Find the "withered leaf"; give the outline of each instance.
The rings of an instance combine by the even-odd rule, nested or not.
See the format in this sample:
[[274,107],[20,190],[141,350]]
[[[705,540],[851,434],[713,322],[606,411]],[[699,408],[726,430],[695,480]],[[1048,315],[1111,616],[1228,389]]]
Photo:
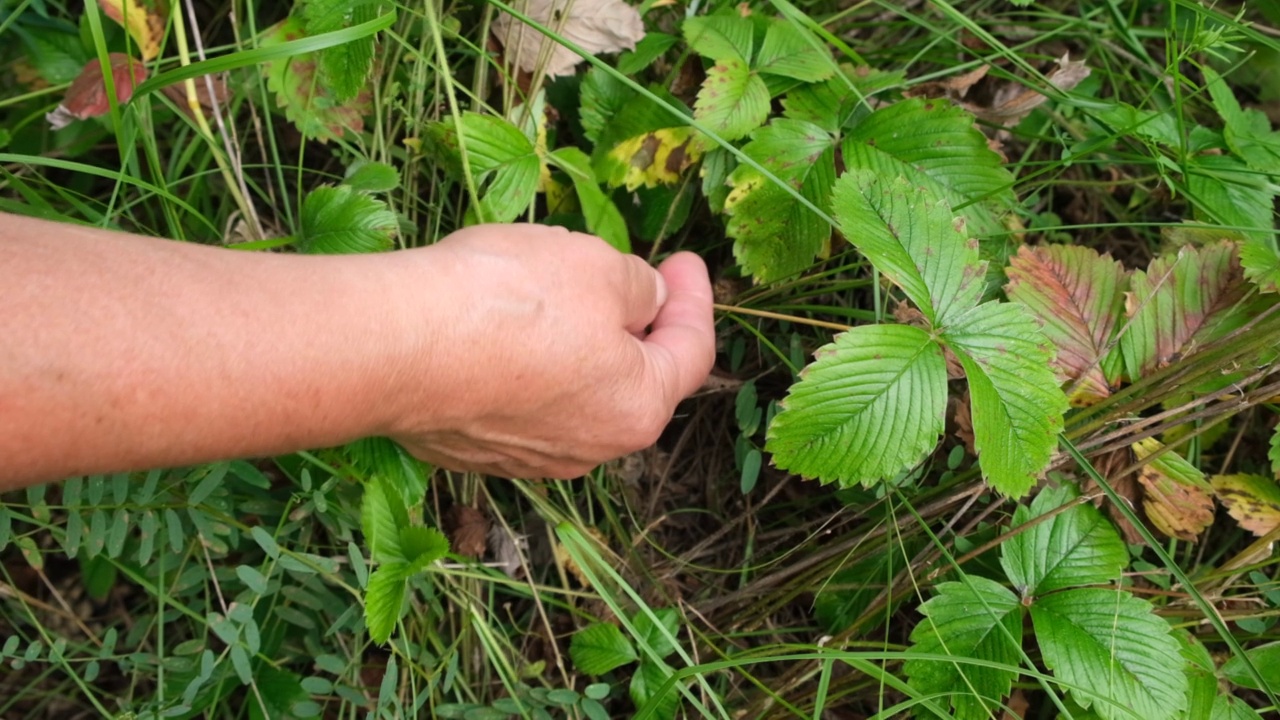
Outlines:
[[1275,481],[1261,476],[1245,474],[1212,476],[1211,481],[1214,492],[1230,514],[1243,528],[1260,537],[1280,526],[1280,488]]
[[487,546],[488,520],[479,509],[455,503],[446,514],[445,522],[449,535],[450,546],[456,554],[467,557],[478,558],[484,555]]
[[[211,109],[216,105],[222,105],[226,103],[229,97],[229,90],[226,82],[225,73],[198,77],[192,80],[195,89],[196,101],[202,108]],[[190,105],[185,81],[164,86],[161,90],[186,114],[192,117],[193,110]]]
[[136,44],[145,60],[152,60],[159,54],[161,42],[163,38],[168,14],[168,2],[164,0],[98,0],[99,5],[107,16],[125,27]]
[[[1011,127],[1019,122],[1035,109],[1047,101],[1048,97],[1040,91],[1021,84],[1011,83],[997,92],[991,106],[982,106],[965,102],[959,103],[979,118],[995,124]],[[1046,76],[1047,82],[1058,90],[1065,92],[1070,91],[1091,74],[1091,69],[1082,61],[1071,61],[1068,53],[1058,60],[1058,66]]]
[[1033,248],[1023,246],[1010,261],[1006,291],[1010,299],[1026,305],[1043,325],[1043,330],[1058,350],[1053,366],[1070,389],[1069,400],[1076,406],[1090,405],[1108,396],[1113,385],[1119,378],[1107,378],[1102,363],[1103,357],[1109,351],[1113,333],[1121,313],[1127,277],[1122,264],[1089,248],[1080,246],[1052,245]]
[[[105,115],[110,109],[103,70],[97,58],[87,62],[80,74],[71,84],[62,103],[52,112],[45,116],[52,129],[57,130],[67,126],[73,121]],[[122,53],[111,53],[109,57],[116,98],[119,104],[127,103],[132,97],[136,85],[146,79],[148,72],[142,62]]]
[[[1169,451],[1151,460],[1140,469],[1139,481],[1146,490],[1143,506],[1148,518],[1158,530],[1168,536],[1193,542],[1201,532],[1212,524],[1214,516],[1212,489],[1200,471],[1175,452]],[[1146,460],[1164,446],[1153,437],[1132,444],[1132,448],[1140,460]]]
[[1134,271],[1130,283],[1130,291],[1125,294],[1125,303],[1130,322],[1121,342],[1126,368],[1132,379],[1178,361],[1244,324],[1256,309],[1242,303],[1252,288],[1244,276],[1236,243],[1225,241],[1199,248],[1189,245],[1183,246],[1176,255],[1166,255],[1152,261],[1146,271]]
[[[621,0],[522,0],[512,4],[514,9],[545,26],[591,54],[610,53],[634,49],[636,43],[645,36],[643,21],[635,9]],[[508,60],[525,72],[534,72],[540,63],[545,63],[545,73],[550,78],[571,74],[583,60],[579,55],[505,12],[500,12],[493,24],[494,35],[505,49]]]
[[963,99],[971,88],[986,76],[990,69],[990,65],[983,65],[966,73],[939,81],[930,81],[917,84],[903,91],[903,97],[946,98],[956,100]]

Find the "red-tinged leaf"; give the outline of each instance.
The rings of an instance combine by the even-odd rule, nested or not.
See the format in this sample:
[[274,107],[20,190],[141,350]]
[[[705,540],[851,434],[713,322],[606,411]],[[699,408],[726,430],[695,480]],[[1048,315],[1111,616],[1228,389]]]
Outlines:
[[98,0],[99,5],[106,15],[126,28],[136,44],[145,60],[154,59],[159,53],[167,19],[168,5],[165,0]]
[[1131,320],[1121,342],[1127,372],[1131,380],[1178,361],[1243,325],[1254,313],[1253,303],[1243,303],[1251,289],[1241,267],[1238,243],[1221,242],[1200,248],[1185,246],[1175,255],[1166,255],[1152,261],[1146,272],[1135,271],[1130,282],[1131,291],[1125,294],[1126,311]]
[[1121,312],[1127,275],[1120,263],[1089,248],[1063,245],[1053,245],[1035,248],[1021,247],[1007,270],[1009,281],[1006,290],[1009,298],[1026,305],[1043,325],[1043,331],[1059,350],[1053,366],[1069,389],[1069,399],[1074,406],[1090,405],[1108,396],[1118,377],[1107,377],[1101,361],[1108,351]]
[[[367,87],[347,102],[338,103],[317,77],[317,58],[315,53],[306,53],[267,63],[268,88],[276,95],[276,103],[305,136],[324,142],[341,137],[348,131],[359,133],[363,131],[363,119],[372,109],[372,93]],[[261,47],[274,46],[306,36],[301,19],[291,17],[267,30],[261,38]]]
[[[192,81],[195,89],[195,101],[198,106],[207,109],[211,109],[216,105],[220,106],[226,103],[230,94],[224,73],[197,77]],[[187,82],[180,82],[165,86],[160,90],[175,103],[184,114],[194,118],[194,109],[188,96]]]
[[[93,59],[86,64],[79,75],[71,84],[63,101],[56,110],[45,116],[53,130],[60,129],[74,121],[105,115],[110,110],[104,74],[98,59]],[[142,62],[122,53],[111,53],[109,57],[117,101],[120,105],[127,103],[132,97],[136,85],[144,81],[149,73]]]
[[[1214,517],[1212,490],[1200,471],[1175,452],[1169,451],[1151,460],[1141,468],[1139,479],[1146,491],[1143,507],[1149,520],[1165,535],[1193,542],[1201,532],[1212,524]],[[1153,437],[1132,444],[1132,448],[1140,460],[1145,459],[1162,449],[1163,445]]]
[[1280,525],[1280,488],[1274,480],[1257,475],[1238,474],[1214,476],[1211,481],[1215,494],[1241,527],[1259,537],[1266,535]]

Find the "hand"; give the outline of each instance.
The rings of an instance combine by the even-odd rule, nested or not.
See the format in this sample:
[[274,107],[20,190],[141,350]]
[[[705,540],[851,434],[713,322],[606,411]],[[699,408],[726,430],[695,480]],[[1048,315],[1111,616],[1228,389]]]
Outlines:
[[[436,307],[417,352],[403,372],[406,404],[391,434],[416,456],[445,468],[473,470],[510,477],[565,478],[582,475],[594,466],[654,444],[679,403],[702,384],[714,363],[715,349],[711,290],[705,265],[695,254],[679,253],[654,270],[637,256],[621,254],[598,238],[541,225],[491,225],[463,229],[428,249],[398,254]],[[419,383],[414,367],[435,368],[436,382]]]

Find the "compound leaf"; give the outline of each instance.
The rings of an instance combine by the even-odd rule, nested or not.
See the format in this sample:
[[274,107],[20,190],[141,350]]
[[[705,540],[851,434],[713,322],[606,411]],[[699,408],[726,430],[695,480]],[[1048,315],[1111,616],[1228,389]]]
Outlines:
[[1153,260],[1146,271],[1134,271],[1125,301],[1130,324],[1121,341],[1126,369],[1132,380],[1179,360],[1243,325],[1253,313],[1244,301],[1250,290],[1239,261],[1237,244],[1225,241],[1199,248],[1185,246],[1175,255],[1166,255]]
[[1266,535],[1280,524],[1280,488],[1274,480],[1256,475],[1237,474],[1233,475],[1218,475],[1211,478],[1211,483],[1214,493],[1241,527],[1259,537]]
[[1069,389],[1069,399],[1075,407],[1089,405],[1110,395],[1111,386],[1120,379],[1106,376],[1103,359],[1111,349],[1112,339],[1123,310],[1123,292],[1127,286],[1127,274],[1120,263],[1087,247],[1066,245],[1051,245],[1036,247],[1022,246],[1011,260],[1006,272],[1009,282],[1005,287],[1008,298],[1021,303],[1041,322],[1044,333],[1058,350],[1053,365]]
[[768,116],[770,95],[768,88],[761,77],[750,69],[745,61],[737,59],[723,59],[707,71],[707,76],[697,96],[694,107],[694,117],[702,122],[708,131],[716,134],[726,140],[734,140],[744,137],[765,122]]
[[402,553],[407,561],[406,576],[418,573],[446,555],[449,549],[448,539],[437,529],[420,526],[401,527],[399,534],[399,542]]
[[413,558],[407,557],[401,542],[401,530],[409,526],[409,517],[400,494],[381,480],[374,480],[365,484],[361,510],[361,528],[365,536],[366,543],[371,550],[375,561],[381,563],[404,562]]
[[[374,36],[370,35],[322,50],[318,55],[320,79],[331,92],[335,101],[341,103],[356,98],[364,88],[373,66],[375,46]],[[306,33],[311,36],[332,32],[375,19],[378,13],[378,5],[372,2],[353,2],[349,0],[307,0],[302,11]]]
[[877,268],[901,288],[935,327],[973,308],[981,297],[985,265],[979,260],[978,243],[966,234],[964,220],[957,218],[943,198],[931,187],[915,183],[904,177],[887,176],[864,170],[850,170],[835,183],[833,206],[842,232]]
[[1134,717],[1177,718],[1186,707],[1187,679],[1184,669],[1185,661],[1167,623],[1155,614],[1151,604],[1124,591],[1098,588],[1077,588],[1042,596],[1031,605],[1032,620],[1045,664],[1065,683],[1092,690],[1087,696],[1073,689],[1074,700],[1086,708],[1090,707],[1106,720]]
[[1053,356],[1052,347],[1029,312],[1018,303],[985,303],[956,318],[945,330],[943,338],[955,352],[965,371],[969,385],[975,446],[984,477],[1000,493],[1015,498],[1023,495],[1034,485],[1035,477],[1050,461],[1068,404],[1050,365]]
[[378,644],[385,643],[389,638],[396,624],[401,617],[407,582],[406,577],[406,565],[401,562],[384,564],[375,570],[369,578],[365,599],[365,620],[371,639]]
[[843,157],[847,167],[868,169],[891,177],[905,174],[914,184],[933,184],[954,208],[983,198],[1001,202],[1011,198],[1012,175],[1003,167],[1000,157],[988,147],[986,139],[973,125],[974,118],[962,109],[946,102],[921,99],[909,99],[879,109],[860,121],[850,132],[843,146]]
[[569,652],[575,666],[578,670],[589,675],[601,675],[628,663],[636,661],[638,657],[632,644],[622,633],[617,626],[607,623],[594,623],[574,634],[571,640]]
[[[1128,560],[1128,553],[1117,531],[1092,504],[1078,504],[1035,525],[1002,545],[1001,564],[1010,580],[1025,596],[1032,597],[1074,586],[1111,583],[1118,580]],[[1074,501],[1079,495],[1074,488],[1065,486],[1057,488],[1044,488],[1028,506],[1019,506],[1014,515],[1012,528],[1016,528]]]
[[1023,627],[1023,607],[1017,597],[1005,587],[987,578],[971,576],[964,582],[948,582],[937,585],[937,594],[919,608],[926,618],[917,624],[911,635],[911,653],[943,655],[998,663],[1007,667],[993,667],[940,660],[908,659],[904,668],[912,687],[923,694],[949,693],[958,720],[983,720],[998,715],[1018,673]]
[[[632,94],[615,110],[602,99],[594,106],[602,119],[609,112],[608,120],[601,120],[592,160],[598,178],[612,187],[626,186],[630,191],[642,186],[651,187],[678,182],[682,173],[701,157],[704,143],[696,141],[696,132],[680,118],[671,114],[643,96]],[[663,88],[654,88],[653,92],[667,102],[683,109],[683,104]],[[583,113],[589,112],[584,99]]]
[[838,481],[842,487],[892,477],[916,463],[935,446],[944,426],[947,373],[941,349],[928,333],[916,327],[900,325],[860,326],[836,337],[834,342],[819,350],[815,362],[808,366],[783,402],[783,409],[770,424],[767,445],[778,467],[827,482]]
[[[510,222],[525,212],[536,196],[542,165],[533,142],[522,130],[503,118],[467,111],[460,116],[457,123],[450,119],[428,125],[426,134],[431,148],[457,179],[464,179],[463,162],[469,165],[473,181],[488,184],[480,194],[480,207],[473,209],[479,222]],[[459,127],[462,133],[461,143],[458,134]]]
[[1195,216],[1198,220],[1226,225],[1243,233],[1251,242],[1274,252],[1272,233],[1274,225],[1274,194],[1266,181],[1266,176],[1250,168],[1242,161],[1226,155],[1196,155],[1189,158],[1186,179],[1190,198],[1195,202]]
[[1262,720],[1261,716],[1257,711],[1242,700],[1236,697],[1228,695],[1218,695],[1214,701],[1210,720]]
[[[733,188],[725,200],[728,234],[735,239],[734,252],[737,261],[760,282],[767,282],[799,273],[830,245],[831,228],[828,222],[750,166],[741,164],[729,178]],[[829,211],[832,185],[835,181],[835,138],[817,126],[806,122],[781,118],[755,132],[743,151],[822,210]]]
[[391,249],[393,236],[398,226],[396,215],[382,201],[345,186],[321,187],[311,192],[304,200],[301,211],[297,243],[300,251],[313,254],[342,254],[375,252]]
[[824,81],[835,73],[835,65],[829,55],[812,42],[805,31],[796,24],[783,20],[774,20],[769,26],[755,62],[755,68],[761,72],[788,77],[806,82]]

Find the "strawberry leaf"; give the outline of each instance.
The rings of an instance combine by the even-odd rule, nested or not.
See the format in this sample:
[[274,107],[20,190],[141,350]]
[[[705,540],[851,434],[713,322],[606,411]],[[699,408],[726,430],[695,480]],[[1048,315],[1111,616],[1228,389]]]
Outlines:
[[893,477],[921,460],[935,446],[942,431],[947,389],[946,365],[940,348],[925,331],[911,326],[877,325],[859,327],[837,336],[834,342],[818,351],[816,361],[807,368],[783,402],[783,409],[769,426],[767,446],[778,467],[826,482],[836,481],[843,487]]
[[964,221],[957,218],[934,188],[917,184],[903,177],[886,176],[863,170],[850,170],[836,182],[833,204],[842,232],[877,268],[901,288],[936,328],[971,309],[978,303],[983,289],[984,264],[978,260],[978,243],[966,234]]
[[[728,234],[735,239],[734,255],[743,268],[762,283],[796,274],[810,265],[815,257],[826,250],[831,236],[831,227],[826,221],[750,166],[740,165],[729,178],[733,188],[725,202]],[[789,184],[817,207],[828,210],[835,176],[835,138],[811,123],[782,118],[758,130],[742,151]]]
[[144,60],[151,60],[158,56],[166,25],[169,3],[162,0],[97,0],[106,15],[126,28],[130,36],[137,45]]
[[621,252],[627,253],[631,251],[630,237],[625,220],[611,198],[602,191],[596,181],[589,157],[575,146],[556,149],[548,158],[550,162],[565,172],[572,181],[588,231],[600,237]]
[[357,191],[349,185],[333,187],[321,187],[311,192],[304,200],[300,215],[300,226],[297,238],[299,250],[313,254],[345,254],[383,251],[391,249],[393,236],[398,226],[396,215],[382,201]]
[[908,659],[903,667],[914,689],[923,694],[949,694],[958,720],[985,720],[997,715],[1002,707],[1002,699],[1009,694],[1021,656],[1023,608],[1018,598],[1005,587],[987,578],[971,576],[964,582],[948,582],[937,585],[937,593],[919,608],[925,619],[918,623],[912,633],[910,653],[945,655],[997,664],[1001,667],[938,660]]
[[1237,474],[1233,475],[1218,475],[1211,478],[1211,483],[1214,493],[1241,527],[1259,537],[1266,535],[1280,525],[1280,489],[1275,480],[1257,475]]
[[570,643],[569,654],[576,668],[580,671],[589,675],[602,675],[616,668],[639,659],[631,642],[622,633],[617,626],[607,623],[594,623],[574,634]]
[[409,518],[400,493],[381,480],[372,480],[365,484],[361,510],[361,529],[365,536],[366,545],[371,549],[374,561],[382,565],[414,559],[406,554],[401,541],[401,531],[409,526]]
[[1037,475],[1050,461],[1068,404],[1049,365],[1053,356],[1052,347],[1029,312],[1021,305],[1013,303],[987,303],[974,308],[950,323],[942,336],[956,354],[965,371],[969,385],[975,446],[984,476],[997,491],[1011,497],[1020,497],[1030,490]]
[[[428,147],[457,180],[464,180],[463,162],[468,164],[474,181],[485,186],[480,192],[480,207],[471,209],[478,222],[509,222],[524,214],[536,197],[542,166],[534,143],[522,130],[503,118],[468,111],[463,113],[457,124],[451,118],[427,126]],[[463,141],[459,142],[458,125],[463,133]]]
[[1146,271],[1134,271],[1125,303],[1130,323],[1120,342],[1129,378],[1135,379],[1194,353],[1197,349],[1244,325],[1253,310],[1242,302],[1251,289],[1244,277],[1235,243],[1221,242],[1198,249],[1185,245],[1176,255],[1166,255],[1152,261]]
[[1186,706],[1187,680],[1182,656],[1166,622],[1155,614],[1152,604],[1119,590],[1094,588],[1078,588],[1044,595],[1030,606],[1036,637],[1041,646],[1044,662],[1063,682],[1076,688],[1071,691],[1076,702],[1094,711],[1105,720],[1128,720],[1133,717],[1160,718],[1180,717]]
[[707,130],[716,134],[725,140],[735,140],[745,136],[765,122],[769,114],[770,93],[765,83],[743,60],[730,58],[721,60],[707,72],[707,77],[698,93],[694,108],[694,117],[703,123]]
[[[375,40],[373,35],[369,35],[320,51],[318,61],[321,81],[331,93],[335,102],[342,103],[356,98],[364,87],[373,67]],[[349,0],[307,0],[302,12],[306,34],[312,36],[335,31],[375,19],[379,10],[378,4],[369,2],[353,3]]]
[[374,643],[381,644],[388,640],[396,624],[403,615],[403,607],[407,584],[406,565],[402,562],[383,564],[370,575],[365,597],[365,620],[370,636]]
[[754,65],[759,72],[787,77],[806,82],[818,82],[831,77],[835,70],[835,64],[827,52],[819,49],[820,45],[811,40],[806,31],[794,23],[783,20],[774,20],[769,26]]
[[1053,366],[1071,390],[1069,399],[1077,406],[1089,405],[1108,396],[1118,377],[1107,377],[1102,359],[1108,354],[1122,309],[1127,277],[1123,266],[1108,256],[1100,256],[1092,249],[1079,246],[1052,245],[1033,248],[1022,246],[1006,271],[1009,281],[1005,291],[1010,299],[1022,303],[1042,323],[1043,331],[1058,350]]
[[[1201,532],[1212,524],[1214,517],[1211,485],[1205,480],[1202,472],[1175,452],[1168,451],[1150,460],[1140,471],[1139,481],[1145,490],[1143,508],[1149,520],[1165,535],[1193,542]],[[1152,437],[1132,444],[1132,448],[1139,459],[1147,459],[1164,446]]]
[[[1079,504],[1031,527],[1002,545],[1001,564],[1012,583],[1027,598],[1074,586],[1111,583],[1119,579],[1128,561],[1128,552],[1117,531],[1092,504]],[[1046,488],[1039,493],[1029,506],[1019,506],[1014,515],[1011,530],[1060,508],[1079,497],[1074,488],[1064,486],[1059,488]]]
[[[317,75],[317,57],[315,53],[304,53],[266,63],[267,87],[275,94],[277,104],[305,136],[322,142],[343,137],[348,132],[359,134],[364,128],[363,117],[372,110],[372,94],[366,89],[346,101],[339,102],[325,83],[321,83]],[[306,37],[302,19],[290,17],[266,31],[260,41],[260,47],[271,47]]]
[[736,15],[719,14],[717,15],[687,18],[684,23],[682,29],[685,40],[693,51],[716,62],[727,60],[737,60],[749,65],[752,57],[754,29],[750,20]]

